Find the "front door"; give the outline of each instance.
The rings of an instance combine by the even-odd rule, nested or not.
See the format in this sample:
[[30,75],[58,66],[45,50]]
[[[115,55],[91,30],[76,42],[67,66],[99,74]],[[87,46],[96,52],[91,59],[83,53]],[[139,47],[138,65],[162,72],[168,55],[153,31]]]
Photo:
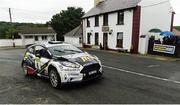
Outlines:
[[108,49],[108,33],[103,33],[103,49],[106,50]]
[[47,69],[48,65],[50,62],[51,61],[50,58],[49,52],[47,51],[48,50],[41,46],[37,46],[35,47],[35,51],[36,55],[35,53],[36,58],[38,58],[40,59],[35,62],[35,67],[38,71],[39,74],[48,75],[47,72],[48,74]]

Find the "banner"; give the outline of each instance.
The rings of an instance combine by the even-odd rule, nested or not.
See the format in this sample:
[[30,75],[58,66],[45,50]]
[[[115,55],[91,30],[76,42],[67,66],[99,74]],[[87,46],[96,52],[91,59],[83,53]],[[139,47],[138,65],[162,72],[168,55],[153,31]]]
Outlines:
[[175,49],[176,47],[175,46],[167,45],[158,44],[154,44],[153,51],[158,52],[166,53],[170,54],[174,54],[175,53]]

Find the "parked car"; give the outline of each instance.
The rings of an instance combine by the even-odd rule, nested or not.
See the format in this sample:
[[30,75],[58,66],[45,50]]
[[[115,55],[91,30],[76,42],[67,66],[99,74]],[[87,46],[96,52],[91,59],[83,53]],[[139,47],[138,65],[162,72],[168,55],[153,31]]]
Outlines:
[[69,44],[62,42],[56,41],[52,41],[43,44],[37,45],[37,44],[29,46],[26,51],[24,57],[22,61],[22,67],[25,75],[37,75],[37,76],[49,78],[50,80],[51,85],[55,88],[61,87],[63,84],[70,83],[78,82],[87,81],[94,79],[100,78],[103,74],[101,62],[98,58],[98,57],[91,55],[70,44]]

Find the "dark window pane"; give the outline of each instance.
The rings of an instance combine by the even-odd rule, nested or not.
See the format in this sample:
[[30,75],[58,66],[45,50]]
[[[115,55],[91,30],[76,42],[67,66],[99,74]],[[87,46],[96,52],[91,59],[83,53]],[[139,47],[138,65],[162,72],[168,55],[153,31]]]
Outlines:
[[95,45],[99,45],[99,34],[97,33],[95,33]]
[[38,41],[38,36],[35,36],[35,41]]
[[90,22],[88,17],[87,20],[87,27],[90,27]]
[[47,36],[42,36],[42,40],[47,40]]
[[99,26],[99,16],[95,16],[95,26]]
[[104,14],[103,17],[103,24],[104,26],[108,26],[108,14]]
[[87,44],[90,44],[91,39],[90,41],[91,33],[87,33]]
[[118,12],[117,19],[117,24],[119,25],[123,25],[124,23],[124,12]]
[[117,47],[122,48],[123,48],[123,32],[118,32],[117,35]]

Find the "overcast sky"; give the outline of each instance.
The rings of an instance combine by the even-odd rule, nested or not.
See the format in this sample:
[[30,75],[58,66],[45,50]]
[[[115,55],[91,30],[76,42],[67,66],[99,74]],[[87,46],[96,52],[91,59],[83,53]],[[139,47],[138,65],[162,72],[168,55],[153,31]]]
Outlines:
[[[90,10],[93,6],[94,5],[93,2],[95,0],[0,0],[0,21],[9,21],[9,19],[8,8],[12,8],[12,14],[13,22],[26,22],[41,23],[45,23],[45,22],[50,20],[52,16],[53,15],[65,9],[69,6],[82,7],[85,11],[86,12]],[[180,25],[180,0],[171,0],[171,3],[175,12],[176,12],[175,18],[174,25]],[[158,4],[159,1],[167,1],[165,0],[156,0]]]

